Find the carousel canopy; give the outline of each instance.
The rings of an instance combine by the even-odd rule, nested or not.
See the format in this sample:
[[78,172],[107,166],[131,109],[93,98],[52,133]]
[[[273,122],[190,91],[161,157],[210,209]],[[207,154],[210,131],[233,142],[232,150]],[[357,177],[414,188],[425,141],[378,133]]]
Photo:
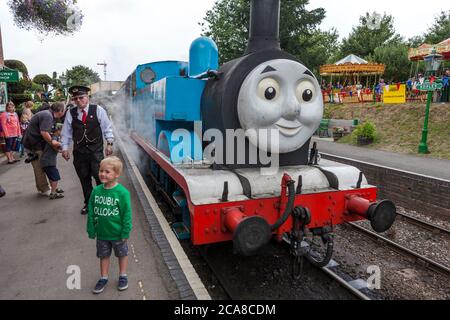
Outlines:
[[320,67],[320,75],[344,75],[348,74],[371,75],[376,75],[383,74],[385,70],[385,64],[371,63],[353,54],[351,54],[346,57],[333,64],[324,65]]
[[417,48],[410,48],[408,54],[408,56],[409,60],[414,61],[423,60],[425,56],[426,56],[432,53],[433,49],[435,49],[437,53],[443,55],[442,59],[446,60],[450,60],[450,38],[447,39],[439,43],[434,45],[430,44],[423,44]]
[[365,60],[353,54],[351,54],[346,57],[342,59],[335,63],[335,65],[340,65],[348,63],[355,64],[367,64],[369,63]]

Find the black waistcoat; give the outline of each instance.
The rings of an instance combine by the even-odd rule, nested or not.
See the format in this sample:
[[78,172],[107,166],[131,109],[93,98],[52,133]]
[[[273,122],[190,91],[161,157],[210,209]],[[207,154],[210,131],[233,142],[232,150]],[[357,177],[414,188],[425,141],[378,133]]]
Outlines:
[[78,109],[79,108],[75,107],[70,110],[72,117],[72,124],[74,147],[74,151],[82,153],[88,153],[95,152],[103,150],[103,136],[101,128],[99,121],[97,117],[97,105],[89,105],[89,113],[87,114],[86,123],[84,123],[78,119]]

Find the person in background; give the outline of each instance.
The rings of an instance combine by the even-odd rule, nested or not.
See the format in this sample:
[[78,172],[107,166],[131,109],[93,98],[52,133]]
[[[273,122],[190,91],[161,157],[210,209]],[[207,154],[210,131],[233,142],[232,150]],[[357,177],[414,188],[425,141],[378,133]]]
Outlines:
[[363,102],[362,91],[363,87],[361,83],[358,80],[358,82],[355,88],[356,88],[357,95],[358,99],[358,102]]
[[18,143],[18,139],[22,138],[19,119],[17,114],[15,111],[15,106],[13,102],[7,102],[5,112],[2,113],[0,119],[2,127],[4,137],[5,137],[6,146],[5,153],[8,160],[8,164],[12,164],[18,162],[14,157],[14,146]]
[[42,155],[45,145],[48,144],[55,148],[60,148],[60,143],[53,140],[50,134],[55,122],[63,116],[65,107],[63,103],[56,103],[51,106],[50,110],[46,110],[36,113],[31,120],[23,139],[24,147],[31,151],[34,156],[30,159],[29,159],[32,165],[35,176],[36,188],[41,195],[48,196],[50,195],[50,188],[48,184],[47,178],[41,166],[39,159]]
[[33,116],[33,114],[32,110],[34,106],[34,103],[31,101],[27,101],[24,106],[23,113],[22,111],[21,119],[25,119],[28,121],[30,121]]
[[448,69],[446,69],[442,77],[442,84],[443,86],[442,91],[441,98],[440,102],[449,102],[450,98],[450,70]]
[[[24,109],[20,118],[20,125],[22,133],[22,136],[24,136],[26,131],[33,116],[33,114],[31,110],[35,104],[31,101],[27,101],[25,104]],[[21,143],[19,153],[20,151],[20,157],[24,156],[25,149],[23,143]]]
[[45,110],[49,110],[50,108],[49,100],[46,98],[44,98],[44,102],[42,104],[39,108],[37,112],[40,112]]
[[61,152],[60,137],[61,130],[62,124],[58,123],[55,123],[51,133],[52,139],[52,145],[48,144],[45,145],[40,161],[41,166],[47,177],[50,183],[51,188],[51,192],[49,196],[49,200],[59,199],[64,197],[64,191],[58,187],[58,183],[61,179],[60,174],[56,166],[57,162],[57,155]]
[[87,207],[93,187],[92,182],[93,177],[97,185],[101,184],[98,174],[99,172],[99,165],[104,156],[104,140],[108,141],[105,150],[106,157],[112,155],[113,151],[113,147],[114,137],[110,120],[105,109],[98,105],[90,104],[88,93],[90,88],[83,86],[74,86],[68,89],[76,105],[66,115],[62,133],[62,156],[67,162],[70,158],[69,147],[74,141],[73,154],[74,158],[73,163],[82,187],[84,198],[84,206],[81,211],[82,216],[87,214]]

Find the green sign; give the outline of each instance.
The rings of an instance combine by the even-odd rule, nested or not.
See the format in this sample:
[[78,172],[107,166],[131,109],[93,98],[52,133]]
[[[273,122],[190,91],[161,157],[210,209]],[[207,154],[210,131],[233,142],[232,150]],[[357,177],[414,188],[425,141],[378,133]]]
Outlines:
[[423,91],[433,91],[438,90],[443,88],[443,87],[442,83],[434,82],[433,83],[427,82],[422,83],[424,84],[419,84],[417,87],[418,90]]
[[18,82],[19,80],[19,72],[16,70],[0,70],[0,82]]

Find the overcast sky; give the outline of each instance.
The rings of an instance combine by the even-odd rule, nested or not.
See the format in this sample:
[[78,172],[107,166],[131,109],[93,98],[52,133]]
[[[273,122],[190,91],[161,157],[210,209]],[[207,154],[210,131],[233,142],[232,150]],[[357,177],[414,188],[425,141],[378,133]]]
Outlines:
[[[84,21],[80,31],[72,36],[53,36],[44,38],[36,32],[21,30],[15,26],[5,0],[0,0],[0,23],[2,28],[4,53],[5,59],[15,59],[23,61],[27,66],[31,77],[42,72],[51,75],[54,70],[60,73],[73,66],[81,64],[92,68],[103,78],[103,68],[96,63],[107,61],[107,80],[124,80],[138,64],[160,60],[187,60],[190,43],[201,34],[201,28],[198,24],[213,5],[216,0],[79,0],[78,4],[84,15]],[[364,15],[366,11],[390,14],[394,16],[396,31],[406,38],[422,34],[433,22],[434,18],[440,11],[450,9],[445,0],[435,0],[421,1],[417,0],[403,1],[381,0],[371,1],[341,0],[337,1],[325,0],[311,0],[308,9],[320,7],[325,8],[327,16],[320,28],[324,30],[334,27],[338,30],[340,37],[347,37],[353,26],[358,24],[360,15]]]

